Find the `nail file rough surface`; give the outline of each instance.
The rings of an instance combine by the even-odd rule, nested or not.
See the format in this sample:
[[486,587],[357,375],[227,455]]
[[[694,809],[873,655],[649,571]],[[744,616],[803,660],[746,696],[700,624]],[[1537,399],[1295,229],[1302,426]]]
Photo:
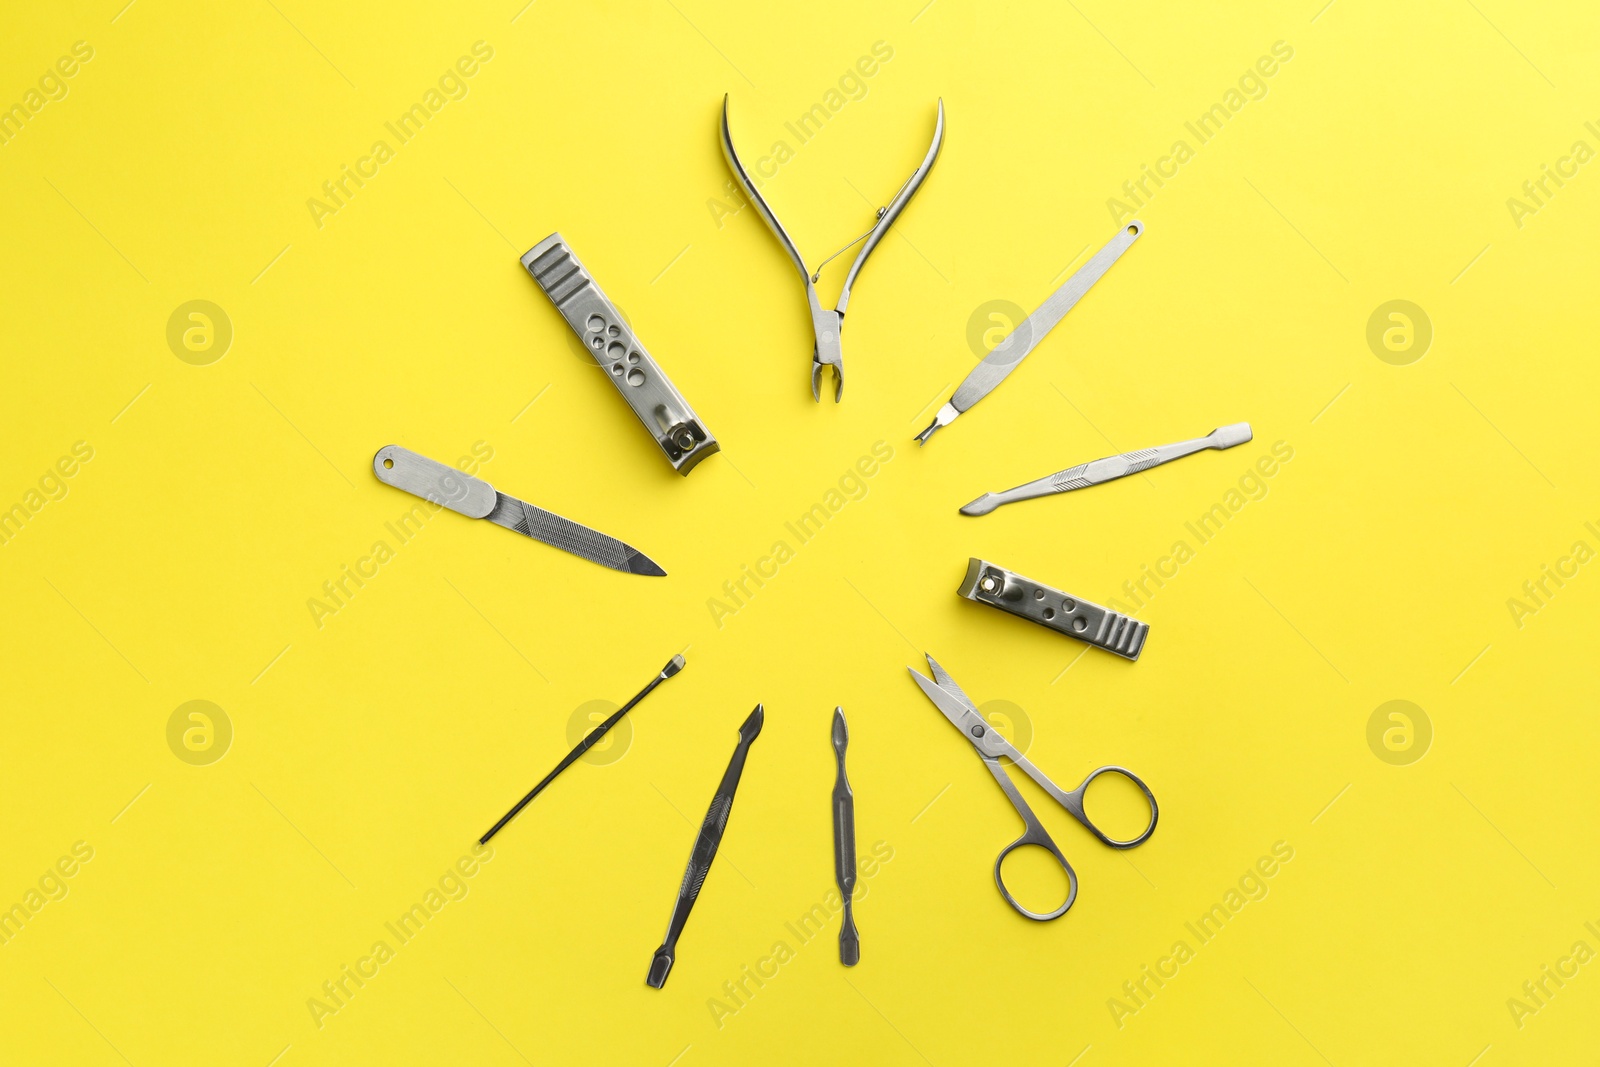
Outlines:
[[666,573],[649,558],[622,541],[502,493],[497,493],[498,499],[494,510],[486,517],[491,521],[529,537],[613,569],[639,574],[659,576]]

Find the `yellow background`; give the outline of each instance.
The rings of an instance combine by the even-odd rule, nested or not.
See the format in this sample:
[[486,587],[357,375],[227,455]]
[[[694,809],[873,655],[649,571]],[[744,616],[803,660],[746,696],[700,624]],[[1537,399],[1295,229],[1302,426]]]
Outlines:
[[[707,0],[332,7],[290,0],[216,4],[10,4],[0,44],[0,104],[19,100],[80,39],[95,55],[0,153],[4,372],[0,506],[18,502],[77,440],[95,455],[0,551],[5,724],[0,753],[0,906],[17,902],[79,840],[95,854],[0,952],[0,1060],[10,1063],[976,1063],[1556,1063],[1593,1055],[1600,969],[1591,963],[1518,1028],[1506,1003],[1600,921],[1594,826],[1596,563],[1516,625],[1506,602],[1598,525],[1594,353],[1599,164],[1589,163],[1519,228],[1505,203],[1600,121],[1600,21],[1581,5],[1306,3],[1217,5],[809,3],[784,10]],[[1008,700],[1032,726],[1035,762],[1067,787],[1103,761],[1140,771],[1163,804],[1154,839],[1125,856],[1099,846],[1033,787],[1024,787],[1083,880],[1072,912],[1039,926],[1003,906],[989,868],[1018,825],[1002,794],[903,672],[931,650],[979,703]],[[814,404],[808,386],[810,335],[796,273],[752,211],[717,219],[727,177],[714,131],[725,91],[746,157],[759,155],[880,40],[894,55],[765,188],[811,263],[859,232],[921,158],[942,96],[949,136],[929,180],[863,271],[844,335],[845,402]],[[992,299],[1031,308],[1114,227],[1107,203],[1280,40],[1294,55],[1138,214],[1149,231],[1008,382],[920,451],[910,439],[973,363],[968,320]],[[617,574],[483,523],[441,513],[321,629],[306,605],[411,505],[369,474],[372,452],[393,442],[451,462],[480,440],[494,449],[481,474],[497,487],[629,541],[667,567],[662,581]],[[559,228],[723,446],[685,480],[673,474],[516,259]],[[1153,628],[1142,661],[1127,663],[954,596],[969,554],[1104,603],[1156,561],[1278,440],[1295,456],[1139,613]],[[574,708],[626,698],[685,646],[689,667],[635,710],[623,759],[573,768],[499,837],[467,888],[319,1028],[306,1002],[361,956],[566,749]],[[835,703],[850,714],[858,840],[894,849],[861,900],[862,964],[841,969],[830,929],[804,945],[786,928],[832,890],[828,720]],[[643,985],[694,833],[746,713],[767,706],[720,855],[660,993]],[[1103,487],[964,519],[971,497],[1108,453],[1190,437],[1242,419],[1256,439]],[[895,456],[744,608],[717,626],[707,605],[880,439]],[[305,206],[480,39],[495,55],[320,229]],[[193,298],[225,308],[235,339],[219,362],[190,366],[167,347],[167,318]],[[195,698],[224,708],[235,736],[220,762],[192,767],[167,747],[168,717]],[[1423,307],[1435,334],[1423,359],[1390,366],[1366,345],[1367,318],[1393,298]],[[1367,746],[1368,717],[1394,698],[1422,707],[1434,733],[1423,759],[1395,767]],[[1209,945],[1185,931],[1280,840],[1295,854]],[[1108,1001],[1183,938],[1196,957],[1120,1027]],[[783,940],[795,955],[731,1017],[708,1003]],[[1020,863],[1017,881],[1049,893],[1047,873]],[[819,286],[831,304],[850,255]]]

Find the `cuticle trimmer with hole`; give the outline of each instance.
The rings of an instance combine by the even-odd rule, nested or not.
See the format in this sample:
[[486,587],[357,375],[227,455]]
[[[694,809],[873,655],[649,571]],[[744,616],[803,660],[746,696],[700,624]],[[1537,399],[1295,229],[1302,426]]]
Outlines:
[[[941,149],[944,132],[944,111],[942,99],[938,102],[936,122],[931,143],[921,163],[885,206],[877,209],[874,224],[864,233],[819,264],[815,272],[810,270],[794,241],[763,197],[737,154],[730,131],[728,96],[724,95],[720,129],[721,146],[725,160],[741,190],[787,253],[802,277],[814,333],[812,380],[814,398],[819,401],[824,366],[834,370],[836,404],[842,398],[843,380],[842,355],[842,327],[852,288],[867,259],[926,179]],[[849,270],[834,309],[823,308],[815,286],[823,266],[858,242],[865,242]]]
[[615,538],[495,490],[490,483],[397,445],[386,445],[375,454],[373,462],[375,476],[384,483],[471,518],[483,518],[531,538],[617,571],[648,576],[663,576],[667,573],[654,561],[635,548]]

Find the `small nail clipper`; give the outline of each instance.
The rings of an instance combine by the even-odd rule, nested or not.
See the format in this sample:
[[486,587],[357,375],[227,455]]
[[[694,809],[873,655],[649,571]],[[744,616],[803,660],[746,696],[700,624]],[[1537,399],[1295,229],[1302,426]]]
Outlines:
[[1143,232],[1144,225],[1135,219],[1127,224],[1033,312],[1019,324],[974,367],[957,388],[949,401],[940,408],[931,424],[915,438],[924,445],[936,430],[951,423],[1000,384],[1081,299]]
[[964,598],[994,607],[1133,661],[1138,660],[1150,629],[1148,624],[1038,582],[973,556],[957,593]]
[[[875,224],[866,232],[819,265],[815,273],[809,270],[795,243],[760,193],[734,148],[728,119],[728,98],[725,94],[720,133],[722,150],[727,163],[742,191],[788,254],[803,279],[815,337],[812,377],[814,398],[819,401],[823,368],[831,366],[835,375],[835,403],[842,398],[843,381],[841,335],[843,321],[852,287],[866,260],[926,178],[940,151],[944,130],[944,108],[940,99],[932,142],[922,162],[885,207],[877,208]],[[815,286],[823,266],[859,241],[865,241],[846,278],[835,308],[831,310],[823,308]]]
[[962,514],[973,516],[988,514],[1000,506],[1018,501],[1070,491],[1122,478],[1206,449],[1227,449],[1252,440],[1252,432],[1248,422],[1221,426],[1201,438],[1125,453],[1075,466],[998,493],[986,493],[959,509]]

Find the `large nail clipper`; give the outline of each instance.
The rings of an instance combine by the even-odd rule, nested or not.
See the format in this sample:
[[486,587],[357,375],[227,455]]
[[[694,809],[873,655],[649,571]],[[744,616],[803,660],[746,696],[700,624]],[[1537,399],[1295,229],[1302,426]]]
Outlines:
[[1144,225],[1136,220],[1129,223],[985,356],[957,387],[950,400],[940,408],[931,424],[915,438],[923,445],[936,430],[951,423],[1000,384],[1081,299],[1143,232]]
[[1122,478],[1206,449],[1226,449],[1252,440],[1252,432],[1248,422],[1221,426],[1201,438],[1130,452],[1078,465],[998,493],[986,492],[960,509],[960,513],[971,516],[984,515],[1007,503],[1070,491]]
[[964,598],[994,607],[1136,662],[1143,649],[1150,626],[1131,617],[1048,586],[973,556],[957,593]]
[[380,481],[467,516],[489,520],[528,537],[615,570],[649,576],[664,576],[666,572],[650,558],[622,541],[495,490],[491,484],[449,466],[396,445],[388,445],[374,455],[374,473]]
[[720,844],[750,746],[760,733],[764,720],[763,706],[759,703],[740,728],[737,745],[696,838],[675,903],[664,942],[655,952],[647,976],[647,986],[662,988],[675,961],[675,947],[708,874]]
[[[758,190],[734,148],[728,119],[728,98],[725,94],[720,134],[723,154],[742,191],[788,254],[803,280],[815,337],[812,377],[814,398],[819,401],[823,367],[834,369],[836,404],[842,397],[843,379],[841,337],[842,325],[852,287],[866,260],[926,178],[941,148],[944,129],[944,108],[940,99],[932,142],[922,162],[885,207],[877,209],[875,223],[869,230],[821,263],[815,272],[809,270],[795,243]],[[831,310],[823,308],[815,286],[823,266],[859,241],[865,241],[846,278],[835,308]]]
[[676,470],[683,475],[721,447],[644,347],[614,304],[610,301],[558,232],[544,239],[520,258],[522,263],[589,351]]

